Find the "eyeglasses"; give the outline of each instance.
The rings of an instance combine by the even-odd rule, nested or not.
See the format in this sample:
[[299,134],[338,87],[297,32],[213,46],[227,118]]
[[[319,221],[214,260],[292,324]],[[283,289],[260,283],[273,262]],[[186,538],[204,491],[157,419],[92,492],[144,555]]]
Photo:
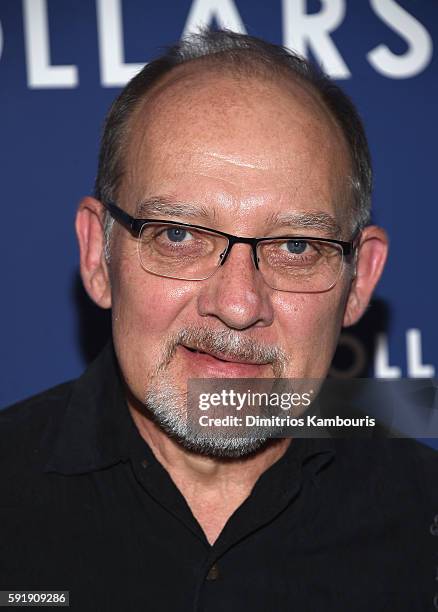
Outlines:
[[276,290],[300,293],[315,293],[327,291],[335,285],[341,275],[344,261],[351,264],[358,242],[358,234],[349,242],[331,239],[302,236],[283,236],[256,238],[240,237],[201,226],[165,220],[134,218],[111,201],[103,204],[113,217],[136,238],[140,263],[144,270],[155,275],[182,280],[199,281],[210,278],[220,266],[224,265],[234,245],[239,243],[251,245],[254,265],[260,272],[267,285]]

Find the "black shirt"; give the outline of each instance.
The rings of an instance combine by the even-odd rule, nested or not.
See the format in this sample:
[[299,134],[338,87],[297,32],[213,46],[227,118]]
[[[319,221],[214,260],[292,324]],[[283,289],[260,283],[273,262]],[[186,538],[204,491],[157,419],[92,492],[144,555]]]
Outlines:
[[212,547],[176,486],[138,433],[127,408],[112,346],[108,346],[82,377],[0,412],[0,590],[70,590],[70,609],[82,611],[180,611],[231,612],[237,611],[352,612],[422,612],[438,609],[438,465],[436,451],[407,440],[316,440],[294,439],[285,455],[261,475],[248,499],[234,513]]

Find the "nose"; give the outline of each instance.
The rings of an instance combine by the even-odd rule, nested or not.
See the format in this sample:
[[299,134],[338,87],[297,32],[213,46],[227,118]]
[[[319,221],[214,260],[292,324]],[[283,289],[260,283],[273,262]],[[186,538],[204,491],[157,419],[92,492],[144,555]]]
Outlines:
[[273,320],[273,309],[271,301],[272,290],[265,284],[261,275],[254,264],[250,245],[242,244],[235,244],[226,261],[215,273],[212,277],[202,282],[200,292],[198,296],[198,312],[200,316],[217,318],[229,328],[241,330],[254,326],[269,326]]

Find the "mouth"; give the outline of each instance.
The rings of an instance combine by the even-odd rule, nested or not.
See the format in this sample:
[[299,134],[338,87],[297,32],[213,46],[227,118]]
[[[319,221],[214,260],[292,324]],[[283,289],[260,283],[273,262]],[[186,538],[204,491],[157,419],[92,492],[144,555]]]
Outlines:
[[206,351],[185,345],[179,345],[179,349],[182,356],[188,363],[190,369],[194,370],[194,376],[217,378],[215,377],[246,378],[272,377],[272,368],[270,362],[258,362],[248,359],[232,356],[224,352]]

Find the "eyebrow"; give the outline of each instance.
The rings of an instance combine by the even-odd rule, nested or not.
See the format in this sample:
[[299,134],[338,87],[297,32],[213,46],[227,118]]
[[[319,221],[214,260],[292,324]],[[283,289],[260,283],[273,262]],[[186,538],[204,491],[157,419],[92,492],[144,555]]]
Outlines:
[[294,229],[306,229],[321,231],[329,237],[336,237],[340,235],[342,231],[340,226],[333,216],[322,211],[310,211],[303,213],[294,212],[288,213],[274,213],[268,216],[266,220],[269,225],[276,228],[283,227],[290,227]]
[[142,201],[137,206],[135,217],[140,218],[147,218],[151,215],[172,216],[172,217],[183,218],[189,217],[196,218],[210,219],[216,217],[215,211],[212,211],[203,205],[199,205],[183,202],[179,202],[169,198],[163,197],[157,197]]
[[[265,220],[267,226],[275,229],[287,227],[294,229],[317,231],[323,232],[328,237],[336,237],[341,235],[341,228],[332,215],[321,211],[307,211],[309,212],[271,213]],[[169,216],[175,218],[201,218],[210,221],[217,218],[216,211],[205,206],[186,202],[179,202],[167,197],[161,196],[141,201],[137,206],[136,211],[136,217],[142,219],[148,218],[152,215],[165,216]]]

